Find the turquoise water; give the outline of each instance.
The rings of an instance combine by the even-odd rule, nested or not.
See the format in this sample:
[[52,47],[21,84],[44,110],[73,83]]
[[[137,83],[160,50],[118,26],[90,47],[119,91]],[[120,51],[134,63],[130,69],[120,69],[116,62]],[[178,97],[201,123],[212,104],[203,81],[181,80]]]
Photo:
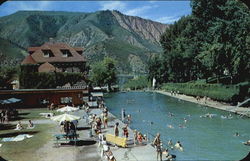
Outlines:
[[[175,150],[171,151],[173,154],[177,155],[177,160],[239,160],[245,157],[250,151],[250,146],[243,145],[242,142],[250,139],[250,118],[242,118],[233,114],[233,119],[222,119],[220,115],[227,115],[230,113],[219,110],[184,101],[157,93],[143,92],[129,92],[125,93],[115,93],[107,95],[105,99],[106,104],[111,113],[115,114],[119,118],[122,108],[126,109],[126,114],[131,114],[132,118],[132,122],[130,126],[132,129],[136,129],[145,134],[154,135],[158,132],[161,133],[161,139],[166,146],[168,140],[172,139],[174,143],[179,140],[182,144],[184,148],[183,153]],[[216,114],[215,118],[201,118],[200,116],[207,113]],[[173,117],[168,116],[169,112],[174,113]],[[240,136],[234,136],[235,132],[239,132]],[[185,128],[179,128],[180,124],[185,126]],[[184,123],[184,118],[187,118],[187,123]],[[169,128],[168,125],[171,125],[175,128]]]

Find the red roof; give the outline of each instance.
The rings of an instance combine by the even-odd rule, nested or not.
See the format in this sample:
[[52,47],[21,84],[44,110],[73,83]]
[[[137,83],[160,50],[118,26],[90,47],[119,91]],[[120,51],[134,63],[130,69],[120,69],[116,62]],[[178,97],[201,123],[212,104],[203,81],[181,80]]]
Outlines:
[[[84,49],[78,47],[74,48],[64,43],[46,43],[39,47],[29,47],[28,50],[31,54],[32,58],[38,63],[51,62],[84,62],[86,61],[84,57],[77,52],[77,51],[81,51]],[[50,50],[53,54],[53,56],[51,57],[44,57],[44,54],[42,50]],[[72,56],[68,57],[63,57],[63,54],[61,50],[69,50]]]
[[60,70],[59,69],[55,67],[51,64],[47,62],[45,63],[43,63],[43,64],[39,66],[38,71],[41,72],[54,72],[55,71],[60,72]]
[[22,66],[24,64],[37,64],[37,62],[33,59],[31,55],[26,56],[25,59],[21,62]]

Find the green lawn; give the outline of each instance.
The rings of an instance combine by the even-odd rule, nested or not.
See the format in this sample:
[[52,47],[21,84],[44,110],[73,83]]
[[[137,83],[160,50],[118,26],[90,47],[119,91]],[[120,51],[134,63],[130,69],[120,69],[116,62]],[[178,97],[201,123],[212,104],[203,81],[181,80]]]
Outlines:
[[49,132],[51,129],[55,127],[55,125],[47,124],[40,124],[36,125],[34,129],[25,129],[20,131],[10,130],[1,130],[0,133],[0,139],[1,141],[3,137],[7,137],[16,136],[19,134],[28,134],[33,135],[33,137],[22,141],[16,142],[4,142],[0,141],[0,144],[3,144],[1,148],[0,149],[0,156],[7,160],[11,161],[29,161],[27,160],[33,161],[37,160],[36,155],[34,155],[35,151],[41,147],[50,140],[52,136]]
[[46,118],[41,116],[41,115],[38,114],[43,113],[54,113],[56,115],[61,113],[55,111],[49,110],[46,108],[38,108],[36,109],[18,109],[19,115],[19,119],[17,120],[27,120],[32,119],[30,120],[41,119],[46,119]]

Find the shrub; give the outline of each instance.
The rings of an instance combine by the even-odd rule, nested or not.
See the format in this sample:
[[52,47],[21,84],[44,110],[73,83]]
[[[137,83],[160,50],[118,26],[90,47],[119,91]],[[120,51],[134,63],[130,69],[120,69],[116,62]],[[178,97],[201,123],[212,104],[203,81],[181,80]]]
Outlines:
[[167,83],[162,86],[162,90],[163,89],[167,91],[178,91],[182,94],[194,96],[199,96],[203,97],[206,96],[212,99],[220,101],[228,102],[232,102],[236,103],[238,101],[242,101],[247,97],[249,96],[249,92],[248,94],[250,83],[248,82],[246,83],[245,83],[234,85],[211,84],[201,83]]
[[62,86],[66,84],[66,83],[70,83],[72,85],[79,81],[83,80],[84,78],[82,73],[42,73],[34,72],[36,73],[21,72],[20,77],[20,82],[21,88],[32,89],[41,89],[56,88],[56,86]]
[[145,88],[150,87],[150,81],[146,78],[148,77],[143,76],[139,76],[139,77],[128,81],[124,86],[126,88],[128,88],[132,90],[144,89]]

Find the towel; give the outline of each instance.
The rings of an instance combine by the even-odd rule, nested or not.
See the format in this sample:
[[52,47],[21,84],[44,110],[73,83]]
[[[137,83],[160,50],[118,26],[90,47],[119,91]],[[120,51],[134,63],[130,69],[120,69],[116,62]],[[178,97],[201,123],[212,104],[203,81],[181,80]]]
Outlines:
[[4,142],[17,141],[21,141],[27,138],[29,138],[33,137],[33,135],[23,134],[19,135],[15,137],[13,137],[3,138],[2,141]]

